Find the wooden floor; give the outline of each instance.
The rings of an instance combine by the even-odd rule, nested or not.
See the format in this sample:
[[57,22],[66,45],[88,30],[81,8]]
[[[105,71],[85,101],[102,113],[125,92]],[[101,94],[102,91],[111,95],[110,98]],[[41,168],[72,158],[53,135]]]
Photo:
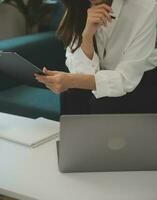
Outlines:
[[17,200],[12,198],[11,198],[0,195],[0,200]]

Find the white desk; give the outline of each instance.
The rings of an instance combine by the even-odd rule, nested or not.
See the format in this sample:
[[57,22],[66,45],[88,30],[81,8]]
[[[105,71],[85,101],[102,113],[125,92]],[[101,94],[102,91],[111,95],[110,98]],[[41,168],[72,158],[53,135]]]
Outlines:
[[102,173],[93,173],[71,174],[61,174],[58,170],[56,150],[56,146],[55,141],[49,142],[37,148],[32,149],[2,140],[0,140],[0,193],[24,200],[30,200],[34,199],[43,200],[157,200],[157,172],[124,172]]

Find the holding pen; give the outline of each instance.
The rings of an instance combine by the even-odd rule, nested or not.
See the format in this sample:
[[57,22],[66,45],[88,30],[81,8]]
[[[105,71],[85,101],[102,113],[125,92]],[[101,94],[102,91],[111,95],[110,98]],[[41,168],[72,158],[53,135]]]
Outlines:
[[[112,4],[113,0],[104,0],[104,4],[105,3],[110,6],[112,6]],[[110,14],[111,18],[115,20],[118,20],[118,17],[116,17]]]
[[[99,0],[101,1],[95,4],[96,5],[100,5],[104,3],[105,4],[111,7],[112,5],[113,0]],[[118,20],[118,17],[114,16],[110,14],[111,18],[115,20]],[[96,0],[90,0],[91,3],[95,1]]]

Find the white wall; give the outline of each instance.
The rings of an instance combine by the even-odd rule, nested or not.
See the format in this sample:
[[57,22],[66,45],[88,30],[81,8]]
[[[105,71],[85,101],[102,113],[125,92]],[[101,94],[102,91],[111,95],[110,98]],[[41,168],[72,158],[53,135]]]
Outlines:
[[17,9],[12,6],[4,4],[0,4],[0,40],[14,37],[22,35],[26,34],[25,33],[25,21],[23,16]]

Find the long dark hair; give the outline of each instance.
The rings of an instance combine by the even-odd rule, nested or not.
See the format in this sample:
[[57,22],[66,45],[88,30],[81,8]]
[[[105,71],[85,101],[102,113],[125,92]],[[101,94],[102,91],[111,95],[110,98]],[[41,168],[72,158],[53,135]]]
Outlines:
[[82,42],[82,33],[84,29],[86,24],[87,14],[87,10],[90,6],[90,2],[87,0],[62,0],[63,6],[64,4],[65,11],[64,15],[62,19],[58,28],[57,33],[58,37],[62,40],[66,48],[69,45],[73,53],[77,48],[79,48]]

